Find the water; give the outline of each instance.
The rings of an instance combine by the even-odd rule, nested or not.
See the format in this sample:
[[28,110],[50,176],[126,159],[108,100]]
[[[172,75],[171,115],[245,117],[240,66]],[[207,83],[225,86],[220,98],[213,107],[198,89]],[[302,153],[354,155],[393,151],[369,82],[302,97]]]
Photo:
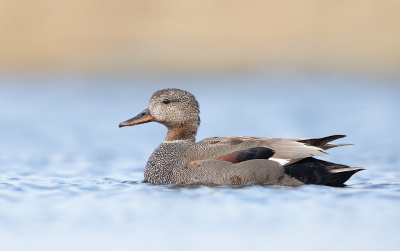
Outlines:
[[[398,149],[400,121],[400,82],[396,79],[372,78],[368,79],[345,76],[332,76],[277,75],[273,76],[259,76],[192,78],[188,77],[116,78],[75,78],[62,76],[44,77],[1,77],[0,108],[0,242],[3,250],[246,250],[250,249],[299,250],[398,250],[400,214],[400,158]],[[347,182],[348,187],[338,188],[311,185],[294,188],[288,187],[266,186],[176,188],[169,186],[158,186],[142,183],[144,166],[150,154],[165,137],[166,129],[161,125],[154,123],[119,129],[118,124],[145,109],[152,93],[158,89],[168,87],[183,88],[195,94],[200,103],[202,122],[197,139],[215,136],[252,136],[297,138],[320,137],[336,134],[348,134],[347,138],[337,142],[356,144],[331,150],[326,160],[349,165],[367,167],[366,171],[359,172]]]

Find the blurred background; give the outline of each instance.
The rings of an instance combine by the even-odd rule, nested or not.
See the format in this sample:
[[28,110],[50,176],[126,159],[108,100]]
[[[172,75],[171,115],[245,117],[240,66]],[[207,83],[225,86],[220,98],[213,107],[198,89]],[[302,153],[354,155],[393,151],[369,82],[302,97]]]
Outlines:
[[[0,0],[0,249],[10,251],[40,250],[44,251],[97,250],[247,250],[252,249],[295,250],[398,250],[400,214],[400,159],[398,148],[400,140],[400,0],[288,0],[284,1],[238,0],[56,0]],[[119,129],[119,123],[133,117],[146,108],[152,93],[159,89],[171,87],[184,89],[193,93],[200,103],[202,123],[196,139],[218,136],[243,136],[313,138],[339,134],[349,135],[336,143],[352,143],[356,145],[331,149],[325,160],[368,169],[354,175],[343,189],[309,185],[296,188],[269,186],[175,188],[170,186],[155,186],[143,183],[143,171],[149,156],[165,137],[167,128],[155,123]]]
[[145,72],[177,73],[182,74],[192,73],[196,74],[230,72],[273,71],[279,69],[286,69],[306,71],[341,71],[355,73],[397,73],[400,68],[400,2],[396,0],[371,0],[337,1],[328,0],[280,1],[201,0],[197,1],[177,0],[151,0],[147,1],[129,0],[61,0],[57,1],[41,0],[34,1],[0,0],[0,72],[6,73],[35,72],[69,71],[83,73],[126,73],[133,74]]

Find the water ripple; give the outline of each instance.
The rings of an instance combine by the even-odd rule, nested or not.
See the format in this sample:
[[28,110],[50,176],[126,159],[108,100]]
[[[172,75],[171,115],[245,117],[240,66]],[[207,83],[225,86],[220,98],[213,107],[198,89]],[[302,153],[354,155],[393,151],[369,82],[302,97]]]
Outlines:
[[[0,127],[0,239],[2,250],[132,250],[246,250],[250,249],[301,250],[397,250],[400,245],[398,226],[400,221],[400,160],[397,148],[400,137],[399,133],[400,87],[393,85],[384,87],[382,79],[369,86],[350,77],[279,77],[211,79],[189,87],[184,80],[155,79],[151,85],[141,78],[119,84],[115,79],[104,85],[98,85],[99,78],[88,84],[59,86],[25,83],[1,85],[0,100]],[[215,136],[243,135],[273,137],[316,137],[339,133],[349,135],[339,143],[356,143],[352,147],[330,149],[326,160],[356,166],[365,166],[367,170],[358,173],[348,181],[346,187],[338,188],[313,185],[297,187],[263,186],[221,186],[217,187],[197,186],[156,186],[143,182],[143,170],[149,155],[165,137],[165,128],[155,123],[119,131],[118,123],[140,112],[145,107],[152,92],[165,87],[179,87],[194,92],[201,104],[202,125],[198,134],[199,139]],[[217,84],[222,82],[230,82],[229,88]]]

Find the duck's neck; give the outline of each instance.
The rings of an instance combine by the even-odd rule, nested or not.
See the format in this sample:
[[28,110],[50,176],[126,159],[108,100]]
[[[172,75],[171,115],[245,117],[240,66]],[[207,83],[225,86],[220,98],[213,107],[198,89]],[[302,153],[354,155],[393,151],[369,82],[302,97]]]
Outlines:
[[187,140],[195,142],[195,135],[196,137],[198,127],[197,126],[187,125],[183,125],[181,126],[168,128],[168,132],[164,142],[168,142],[181,140],[185,141]]
[[187,160],[185,157],[186,150],[191,146],[195,144],[195,138],[197,131],[198,123],[192,123],[194,124],[175,126],[168,126],[168,132],[164,141],[152,154],[146,166],[145,173],[145,181],[155,184],[171,184],[175,183],[180,174],[180,172],[187,164]]

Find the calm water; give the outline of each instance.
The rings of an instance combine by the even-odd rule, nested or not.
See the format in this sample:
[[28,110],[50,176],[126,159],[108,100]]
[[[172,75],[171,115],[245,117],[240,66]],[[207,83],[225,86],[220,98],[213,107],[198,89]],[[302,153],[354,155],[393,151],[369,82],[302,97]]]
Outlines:
[[[295,250],[398,250],[400,245],[400,159],[399,152],[400,132],[400,80],[391,79],[326,76],[278,76],[191,78],[100,78],[38,77],[0,78],[0,236],[1,250],[245,250],[253,249]],[[344,189],[310,185],[296,188],[270,186],[175,188],[168,186],[155,186],[142,183],[144,166],[150,154],[165,137],[166,129],[161,125],[154,123],[119,129],[119,123],[136,115],[146,107],[152,93],[159,88],[178,87],[193,92],[200,102],[202,123],[197,139],[215,136],[309,137],[320,137],[336,134],[348,134],[347,138],[337,141],[356,145],[329,150],[327,161],[368,168],[350,179]]]

